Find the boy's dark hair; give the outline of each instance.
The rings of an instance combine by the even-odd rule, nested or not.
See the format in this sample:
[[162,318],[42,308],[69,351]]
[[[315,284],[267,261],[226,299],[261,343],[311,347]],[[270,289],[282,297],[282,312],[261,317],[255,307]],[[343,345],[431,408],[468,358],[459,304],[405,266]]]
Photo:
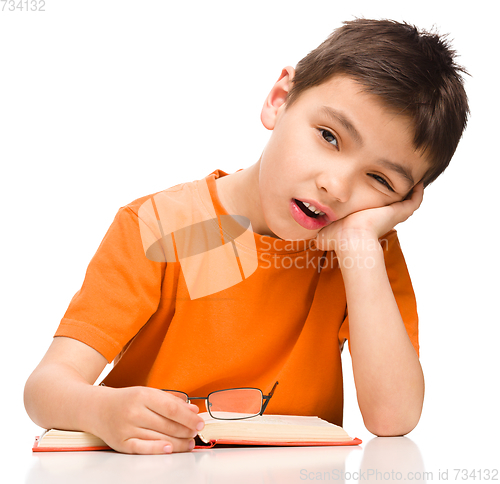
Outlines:
[[455,151],[467,122],[469,108],[461,74],[467,74],[466,70],[454,62],[455,52],[451,50],[445,39],[435,34],[419,30],[414,26],[389,20],[358,19],[345,22],[343,26],[334,31],[327,40],[301,60],[297,65],[291,88],[287,98],[287,107],[291,106],[306,89],[322,84],[338,73],[347,75],[358,81],[366,91],[381,97],[386,105],[400,114],[408,115],[412,120],[414,128],[414,145],[416,150],[422,150],[431,166],[423,179],[426,186],[436,179],[447,167]]

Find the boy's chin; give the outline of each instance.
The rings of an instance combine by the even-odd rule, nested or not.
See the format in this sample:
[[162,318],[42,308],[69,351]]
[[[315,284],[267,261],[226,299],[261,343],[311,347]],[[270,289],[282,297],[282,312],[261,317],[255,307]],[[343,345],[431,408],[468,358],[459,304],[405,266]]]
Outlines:
[[274,237],[286,241],[310,241],[315,239],[319,231],[320,230],[307,230],[299,227],[298,229],[294,230],[286,229],[273,231]]

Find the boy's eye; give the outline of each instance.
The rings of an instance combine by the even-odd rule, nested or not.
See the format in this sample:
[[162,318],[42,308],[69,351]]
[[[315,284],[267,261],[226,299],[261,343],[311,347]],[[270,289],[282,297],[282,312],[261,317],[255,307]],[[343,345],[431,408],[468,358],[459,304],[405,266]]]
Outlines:
[[336,137],[329,131],[325,129],[320,129],[320,132],[323,138],[329,143],[338,148],[338,141]]
[[370,174],[369,176],[373,177],[376,180],[382,184],[386,187],[391,191],[394,192],[394,190],[386,180],[380,176],[375,174]]

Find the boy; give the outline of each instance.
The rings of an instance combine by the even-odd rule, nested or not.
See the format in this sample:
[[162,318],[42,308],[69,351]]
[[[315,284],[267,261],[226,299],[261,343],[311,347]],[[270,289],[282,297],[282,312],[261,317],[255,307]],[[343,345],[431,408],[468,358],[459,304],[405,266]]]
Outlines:
[[[25,405],[30,416],[39,426],[84,430],[99,436],[116,450],[129,453],[164,453],[188,451],[194,447],[193,437],[204,426],[197,407],[158,389],[182,390],[192,397],[202,397],[215,390],[253,386],[268,392],[277,380],[279,384],[267,408],[268,413],[315,415],[342,424],[342,380],[340,354],[348,338],[359,405],[367,429],[380,436],[402,435],[412,430],[420,418],[425,384],[418,358],[417,314],[414,295],[394,227],[412,214],[421,204],[424,188],[446,169],[466,125],[468,106],[460,72],[448,47],[435,35],[420,33],[409,25],[388,21],[358,20],[347,23],[297,65],[285,68],[265,101],[260,120],[273,133],[257,164],[229,175],[217,170],[207,177],[135,201],[120,210],[90,264],[82,287],[72,300],[48,351],[25,385]],[[107,363],[116,360],[103,386],[92,386]]]

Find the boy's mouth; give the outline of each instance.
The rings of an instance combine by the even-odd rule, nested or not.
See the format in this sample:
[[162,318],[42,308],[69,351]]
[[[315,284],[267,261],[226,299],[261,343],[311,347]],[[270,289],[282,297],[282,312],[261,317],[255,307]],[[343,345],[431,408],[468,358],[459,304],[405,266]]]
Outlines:
[[296,199],[293,199],[297,206],[309,217],[313,218],[317,218],[322,215],[326,215],[322,212],[317,209],[313,206],[309,204]]
[[302,201],[292,198],[290,201],[289,208],[292,218],[302,227],[309,230],[320,230],[331,222],[331,221],[325,212],[320,211],[313,206],[311,202]]

